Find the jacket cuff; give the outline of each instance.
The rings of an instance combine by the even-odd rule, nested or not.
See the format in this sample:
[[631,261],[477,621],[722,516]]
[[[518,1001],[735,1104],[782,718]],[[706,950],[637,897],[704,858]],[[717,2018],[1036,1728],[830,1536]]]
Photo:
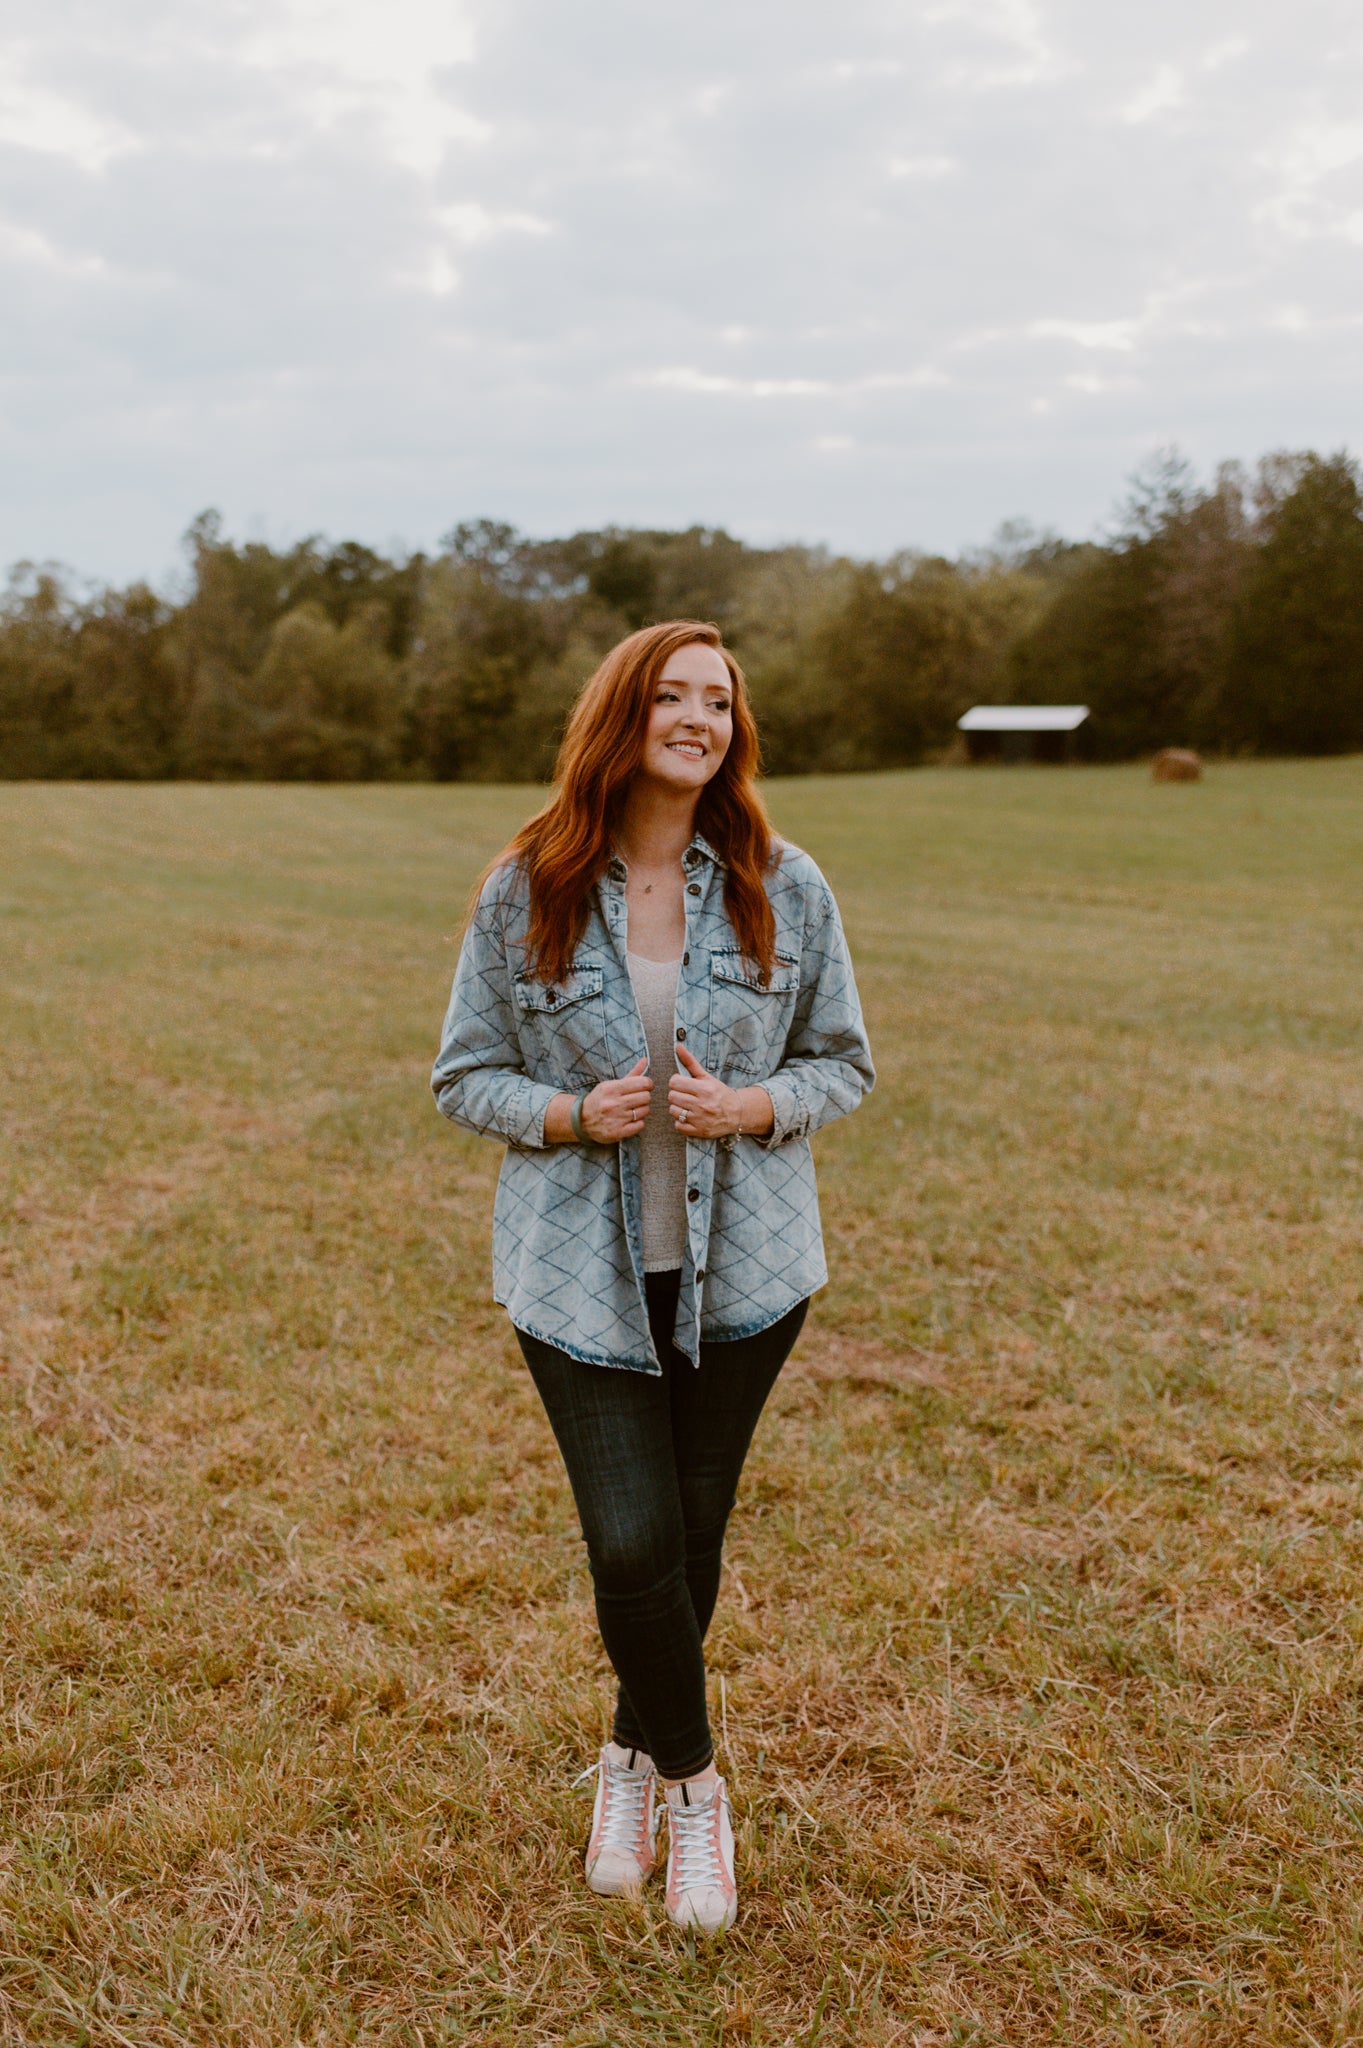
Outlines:
[[808,1112],[794,1081],[778,1073],[768,1077],[760,1083],[772,1101],[774,1121],[772,1131],[754,1140],[764,1149],[772,1149],[787,1141],[805,1135],[808,1125]]
[[521,1086],[506,1110],[506,1135],[509,1143],[527,1149],[545,1149],[544,1124],[548,1105],[558,1094],[566,1092],[546,1084],[527,1080]]

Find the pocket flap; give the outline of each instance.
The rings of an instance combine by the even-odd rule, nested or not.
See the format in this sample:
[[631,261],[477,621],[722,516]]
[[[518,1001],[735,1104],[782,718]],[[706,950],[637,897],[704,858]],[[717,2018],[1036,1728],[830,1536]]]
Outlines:
[[797,990],[799,985],[799,963],[789,956],[777,953],[770,980],[764,984],[760,979],[757,970],[738,949],[728,949],[711,953],[711,971],[713,979],[741,986],[760,994],[785,994]]
[[573,971],[562,983],[548,984],[521,976],[515,977],[514,985],[517,1002],[523,1011],[553,1013],[592,996],[601,994],[603,989],[603,969],[599,967],[584,967]]

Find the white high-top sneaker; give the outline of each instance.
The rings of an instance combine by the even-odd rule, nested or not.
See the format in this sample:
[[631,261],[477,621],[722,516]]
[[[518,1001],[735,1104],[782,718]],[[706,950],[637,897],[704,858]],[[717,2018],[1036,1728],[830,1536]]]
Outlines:
[[738,1913],[734,1864],[734,1842],[728,1796],[722,1777],[701,1795],[694,1786],[684,1783],[669,1786],[665,1793],[669,1834],[666,1897],[668,1915],[676,1925],[715,1934],[732,1926]]
[[616,1896],[638,1892],[654,1868],[657,1813],[655,1802],[656,1775],[651,1760],[640,1750],[630,1750],[622,1759],[609,1743],[600,1751],[592,1828],[585,1859],[587,1885],[598,1894]]

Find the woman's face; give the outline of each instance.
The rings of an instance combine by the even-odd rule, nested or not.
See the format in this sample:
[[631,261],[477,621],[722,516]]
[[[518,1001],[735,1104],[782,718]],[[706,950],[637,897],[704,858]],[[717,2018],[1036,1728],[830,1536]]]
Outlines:
[[701,641],[683,646],[669,657],[657,684],[647,726],[644,753],[639,772],[646,778],[678,793],[699,792],[718,771],[732,740],[733,683],[720,652]]

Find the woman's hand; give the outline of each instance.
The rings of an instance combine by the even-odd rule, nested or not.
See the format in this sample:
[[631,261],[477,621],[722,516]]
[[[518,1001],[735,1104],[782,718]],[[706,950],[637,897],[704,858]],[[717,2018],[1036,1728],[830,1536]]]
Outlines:
[[684,1045],[677,1046],[677,1055],[686,1071],[674,1074],[669,1081],[669,1110],[676,1125],[687,1137],[714,1139],[738,1134],[763,1135],[773,1127],[774,1113],[769,1095],[759,1085],[736,1091],[708,1073]]
[[653,1083],[647,1073],[647,1058],[642,1058],[623,1079],[599,1083],[583,1100],[581,1111],[582,1126],[591,1140],[599,1144],[617,1143],[624,1138],[637,1135],[642,1129],[647,1116]]

